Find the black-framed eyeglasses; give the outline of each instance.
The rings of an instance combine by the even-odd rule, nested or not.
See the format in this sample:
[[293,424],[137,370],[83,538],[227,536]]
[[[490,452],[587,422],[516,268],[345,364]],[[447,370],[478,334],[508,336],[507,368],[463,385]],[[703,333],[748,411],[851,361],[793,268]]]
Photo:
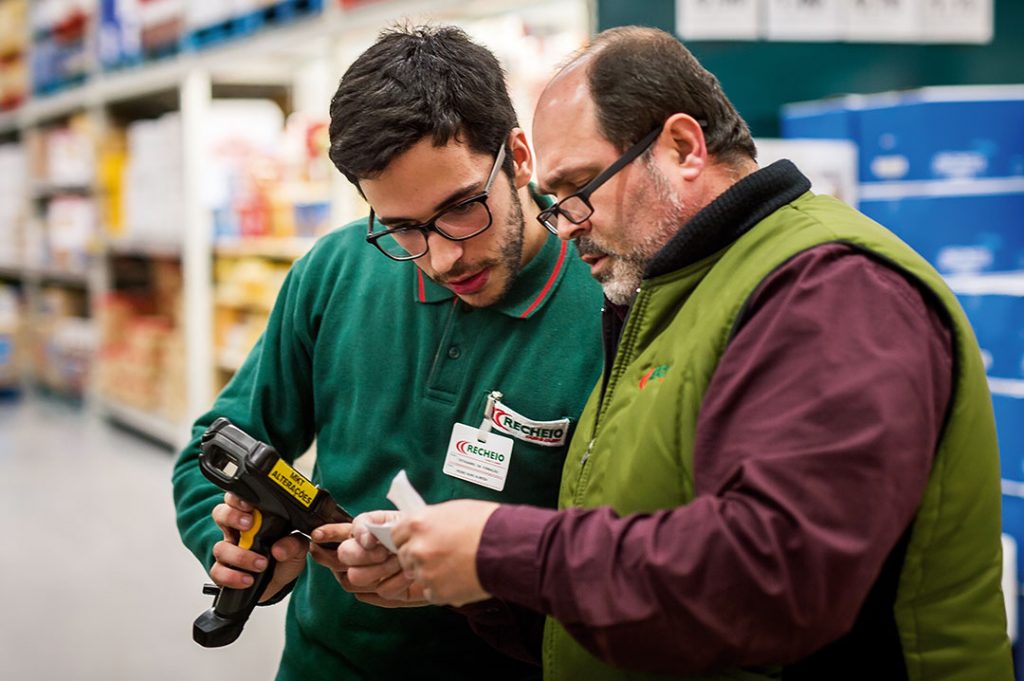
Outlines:
[[366,241],[377,247],[383,254],[396,261],[412,260],[423,256],[429,251],[428,233],[432,231],[451,241],[463,241],[479,235],[490,227],[493,219],[487,201],[491,189],[505,158],[505,144],[498,151],[491,171],[481,192],[441,210],[423,224],[404,225],[377,232],[373,231],[375,214],[371,207]]
[[594,209],[589,200],[590,196],[608,180],[647,149],[659,135],[663,126],[658,126],[646,135],[603,171],[579,190],[569,195],[538,214],[537,219],[552,234],[558,235],[558,221],[560,216],[575,224],[581,224],[593,214]]

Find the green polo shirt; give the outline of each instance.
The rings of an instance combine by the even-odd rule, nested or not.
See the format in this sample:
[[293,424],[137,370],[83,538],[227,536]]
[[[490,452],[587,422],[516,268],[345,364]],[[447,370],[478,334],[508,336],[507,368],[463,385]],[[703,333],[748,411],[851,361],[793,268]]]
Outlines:
[[[216,417],[225,416],[290,459],[318,444],[313,478],[353,514],[392,506],[385,498],[392,477],[402,468],[429,504],[462,497],[555,506],[565,447],[547,447],[515,439],[504,490],[500,492],[446,475],[442,469],[454,423],[480,425],[488,392],[499,390],[507,407],[532,420],[576,419],[600,371],[600,290],[571,245],[550,236],[499,304],[474,310],[421,274],[413,263],[391,262],[364,241],[366,221],[357,221],[322,238],[291,270],[278,297],[263,337],[208,413],[194,423],[192,443],[179,455],[173,475],[177,520],[184,543],[209,570],[213,545],[222,537],[209,515],[224,494],[202,477],[197,464],[199,436]],[[362,604],[341,589],[329,571],[310,561],[290,597],[280,679],[519,679],[539,673],[493,651],[470,631],[463,616],[444,608],[383,609]]]

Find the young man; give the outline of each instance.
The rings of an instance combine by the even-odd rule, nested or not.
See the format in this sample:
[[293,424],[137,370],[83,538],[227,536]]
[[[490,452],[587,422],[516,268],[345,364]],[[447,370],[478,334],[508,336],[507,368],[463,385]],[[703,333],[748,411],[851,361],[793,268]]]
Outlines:
[[[598,322],[601,294],[570,247],[524,216],[550,204],[529,188],[533,158],[506,91],[501,69],[493,55],[453,27],[387,31],[345,74],[331,104],[331,159],[364,195],[372,208],[371,216],[326,236],[291,269],[259,343],[208,413],[195,422],[193,442],[179,456],[173,479],[180,535],[219,585],[242,589],[267,564],[237,545],[238,533],[252,525],[251,507],[205,481],[197,465],[199,437],[214,419],[223,415],[291,460],[317,442],[314,479],[352,512],[383,506],[392,477],[402,468],[428,501],[469,498],[553,506],[569,432],[599,371]],[[381,609],[362,603],[344,590],[346,565],[332,552],[313,546],[314,563],[306,560],[307,544],[290,536],[273,546],[277,572],[262,599],[273,602],[292,588],[279,679],[525,678],[539,672],[496,652],[471,633],[462,614],[440,608]],[[468,454],[448,446],[454,432],[479,429],[491,395],[495,399],[492,435],[507,439],[512,451],[478,483]],[[572,356],[551,351],[568,344]]]
[[540,186],[559,200],[538,217],[563,238],[572,239],[611,303],[605,315],[606,370],[581,417],[563,473],[558,511],[463,500],[432,506],[397,525],[393,532],[402,565],[431,602],[461,604],[495,596],[549,615],[542,647],[546,679],[642,678],[641,673],[708,678],[1009,680],[1012,674],[1002,594],[998,454],[984,370],[968,321],[936,271],[889,232],[838,201],[809,193],[809,183],[788,160],[758,170],[750,133],[714,78],[673,37],[653,29],[625,28],[604,32],[549,84],[538,106],[534,124]]

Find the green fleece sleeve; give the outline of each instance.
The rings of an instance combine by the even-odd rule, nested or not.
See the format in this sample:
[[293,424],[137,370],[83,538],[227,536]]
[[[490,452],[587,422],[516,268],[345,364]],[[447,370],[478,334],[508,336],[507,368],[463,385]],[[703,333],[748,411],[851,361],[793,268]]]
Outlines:
[[276,301],[264,333],[240,369],[216,399],[211,409],[196,420],[192,428],[192,439],[177,458],[172,474],[173,492],[179,532],[183,542],[209,571],[213,563],[212,547],[224,536],[211,517],[212,509],[223,500],[223,492],[203,476],[198,466],[199,441],[206,428],[218,417],[226,417],[257,439],[270,444],[289,462],[309,448],[315,436],[315,418],[312,388],[312,364],[316,310],[315,283],[308,277],[307,258],[295,264],[286,279]]

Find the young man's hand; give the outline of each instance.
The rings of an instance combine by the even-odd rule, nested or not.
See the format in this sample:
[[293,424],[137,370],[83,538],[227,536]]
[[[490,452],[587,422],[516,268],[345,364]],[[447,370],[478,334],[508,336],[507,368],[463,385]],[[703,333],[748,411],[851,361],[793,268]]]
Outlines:
[[[267,568],[268,560],[258,553],[238,546],[240,533],[252,527],[254,507],[228,491],[224,498],[224,503],[217,505],[212,512],[212,518],[224,533],[224,539],[213,546],[215,562],[209,573],[213,582],[222,587],[242,589],[252,586],[254,579],[250,573],[261,573]],[[259,598],[260,602],[268,600],[297,578],[304,568],[309,542],[299,535],[289,535],[272,544],[271,552],[276,561],[275,571],[267,587]]]
[[351,525],[351,530],[344,535],[335,531],[336,525],[326,525],[313,532],[314,541],[341,541],[337,551],[320,561],[317,557],[321,550],[314,544],[313,554],[315,559],[332,569],[340,585],[362,602],[386,608],[413,607],[429,605],[422,593],[422,588],[405,577],[396,555],[392,554],[368,529],[367,524],[384,524],[396,521],[399,516],[399,511],[375,511],[358,515]]

